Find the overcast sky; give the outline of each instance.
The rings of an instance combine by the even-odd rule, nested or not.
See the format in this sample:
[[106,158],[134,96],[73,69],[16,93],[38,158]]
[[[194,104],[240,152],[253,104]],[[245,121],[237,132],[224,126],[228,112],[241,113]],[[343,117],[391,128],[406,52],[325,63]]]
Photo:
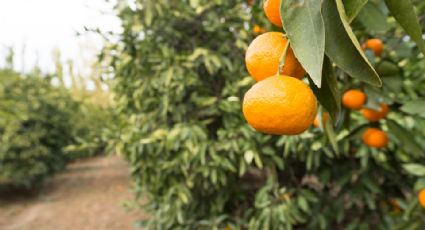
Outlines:
[[120,26],[119,22],[112,12],[112,5],[104,0],[0,0],[0,65],[4,65],[4,58],[6,54],[7,47],[13,47],[15,51],[15,69],[20,70],[24,69],[28,72],[36,63],[41,67],[43,71],[50,71],[54,69],[52,61],[52,50],[57,47],[62,53],[62,60],[66,61],[69,59],[76,61],[79,69],[84,68],[84,63],[89,59],[94,60],[96,53],[102,46],[102,42],[97,36],[93,35],[76,36],[76,32],[82,32],[84,26],[91,27],[98,27],[104,31],[120,31]]

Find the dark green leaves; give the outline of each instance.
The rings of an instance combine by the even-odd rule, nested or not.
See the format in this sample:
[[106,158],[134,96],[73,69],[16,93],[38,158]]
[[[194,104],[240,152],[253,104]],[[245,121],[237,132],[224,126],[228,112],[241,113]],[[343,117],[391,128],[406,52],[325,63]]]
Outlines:
[[343,0],[348,21],[351,22],[357,15],[368,1],[369,0]]
[[387,120],[387,124],[390,130],[397,138],[400,142],[404,148],[410,151],[414,154],[418,156],[422,156],[424,155],[424,151],[422,150],[420,145],[416,142],[414,138],[410,132],[406,130],[397,123],[396,122],[391,120]]
[[365,82],[377,86],[381,86],[381,80],[363,52],[358,41],[348,23],[344,10],[342,0],[323,0],[323,7],[322,11],[325,24],[326,38],[325,52],[336,65],[349,75]]
[[394,17],[404,29],[409,36],[414,40],[421,51],[425,56],[425,43],[422,36],[421,28],[412,3],[410,0],[384,0],[387,6],[391,13]]
[[323,74],[321,83],[322,87],[320,88],[313,84],[310,85],[314,93],[318,99],[321,105],[327,110],[334,121],[336,121],[341,108],[340,97],[338,92],[337,83],[336,77],[335,77],[331,62],[328,58],[325,58],[323,69]]
[[288,0],[283,0],[281,5],[282,19],[285,22],[284,25],[288,37],[291,42],[291,46],[294,51],[295,55],[309,74],[315,84],[320,88],[321,84],[323,62],[325,46],[325,32],[323,20],[321,12],[321,1],[313,0],[298,1]]

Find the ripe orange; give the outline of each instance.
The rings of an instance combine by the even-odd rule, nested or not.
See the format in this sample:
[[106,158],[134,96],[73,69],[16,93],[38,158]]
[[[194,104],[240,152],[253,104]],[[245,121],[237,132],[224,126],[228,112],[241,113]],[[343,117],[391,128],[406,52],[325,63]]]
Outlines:
[[252,127],[259,131],[267,134],[284,135],[296,135],[301,133],[308,129],[312,124],[317,113],[317,100],[311,89],[302,81],[292,77],[284,76],[273,76],[256,83],[245,95],[243,103],[243,113],[245,118]]
[[418,195],[418,199],[420,204],[421,204],[421,206],[425,208],[425,189],[422,189]]
[[342,99],[342,102],[345,107],[354,110],[359,110],[362,108],[366,101],[367,97],[362,91],[353,89],[345,92]]
[[264,11],[266,16],[271,23],[279,27],[282,27],[282,24],[280,10],[281,0],[265,0],[263,6]]
[[[267,32],[255,38],[249,46],[246,53],[245,60],[247,69],[251,75],[256,81],[260,81],[268,77],[276,75],[279,69],[279,62],[287,43],[288,42],[283,33],[277,32]],[[285,63],[282,74],[300,79],[305,76],[305,71],[296,58],[291,48],[289,48],[286,56]]]
[[366,108],[361,110],[364,117],[368,120],[372,122],[375,122],[385,118],[388,113],[389,109],[388,105],[383,103],[381,103],[380,107],[381,107],[379,111],[371,109]]
[[388,138],[387,134],[383,131],[379,129],[375,128],[368,128],[363,134],[362,139],[365,144],[371,147],[377,148],[381,148],[385,147],[388,143]]
[[265,31],[266,30],[258,25],[254,25],[253,29],[253,33],[257,35],[260,34],[264,33]]
[[381,56],[382,53],[384,49],[384,45],[382,41],[383,40],[378,39],[374,38],[376,39],[370,39],[368,40],[362,45],[363,49],[371,49],[374,53],[377,56]]
[[[325,111],[322,115],[322,124],[326,124],[327,121],[329,117],[329,114],[326,112]],[[315,127],[319,127],[320,125],[319,120],[319,116],[317,115],[315,119],[313,124]]]

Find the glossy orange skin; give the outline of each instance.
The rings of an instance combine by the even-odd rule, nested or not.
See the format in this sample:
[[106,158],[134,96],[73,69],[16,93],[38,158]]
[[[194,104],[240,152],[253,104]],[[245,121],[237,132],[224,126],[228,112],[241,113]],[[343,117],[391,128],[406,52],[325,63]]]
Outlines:
[[382,53],[384,49],[384,45],[382,41],[382,40],[376,38],[374,39],[370,39],[366,41],[363,45],[363,49],[371,49],[374,53],[377,56],[381,56]]
[[349,109],[355,110],[359,110],[363,107],[366,102],[367,98],[366,94],[359,90],[352,89],[345,92],[342,99],[343,106]]
[[[326,124],[326,123],[329,118],[329,114],[326,112],[325,111],[322,115],[322,124]],[[315,119],[313,124],[315,127],[319,127],[320,125],[319,118],[318,114]]]
[[418,199],[420,204],[424,209],[425,207],[425,189],[423,189],[419,192],[418,197]]
[[[245,57],[245,61],[248,71],[256,81],[260,81],[264,79],[278,74],[280,59],[288,42],[283,33],[277,32],[267,32],[256,37],[248,47]],[[291,48],[289,48],[285,59],[285,63],[282,74],[300,79],[304,77],[305,71],[296,58]]]
[[259,132],[277,135],[296,135],[301,133],[308,129],[312,124],[317,113],[317,100],[311,89],[302,81],[288,76],[273,76],[256,83],[245,95],[243,102],[243,113],[248,123]]
[[371,147],[377,148],[381,148],[385,147],[388,143],[388,138],[387,134],[383,131],[379,129],[375,128],[368,128],[363,134],[362,139],[365,144]]
[[387,115],[389,111],[389,108],[387,104],[381,103],[381,107],[379,111],[371,109],[366,108],[361,111],[363,115],[368,121],[375,122],[385,118]]
[[282,24],[280,10],[281,0],[266,0],[265,2],[264,0],[263,9],[264,11],[266,16],[270,22],[276,26],[281,27],[282,27]]

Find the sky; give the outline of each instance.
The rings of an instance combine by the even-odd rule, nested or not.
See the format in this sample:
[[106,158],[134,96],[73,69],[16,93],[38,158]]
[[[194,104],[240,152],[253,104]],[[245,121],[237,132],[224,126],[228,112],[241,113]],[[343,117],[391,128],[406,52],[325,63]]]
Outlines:
[[87,64],[91,61],[95,60],[96,54],[102,46],[102,39],[94,34],[86,33],[81,36],[76,36],[77,32],[84,32],[84,26],[91,28],[99,28],[103,31],[109,31],[120,32],[120,25],[119,21],[113,13],[112,4],[116,1],[94,0],[0,0],[0,66],[4,66],[4,59],[7,53],[8,47],[13,47],[15,51],[14,65],[15,69],[22,71],[29,71],[34,65],[38,65],[45,72],[54,71],[54,66],[52,59],[52,51],[58,48],[61,52],[61,60],[64,62],[71,59],[77,64],[76,68],[82,72],[87,71]]

